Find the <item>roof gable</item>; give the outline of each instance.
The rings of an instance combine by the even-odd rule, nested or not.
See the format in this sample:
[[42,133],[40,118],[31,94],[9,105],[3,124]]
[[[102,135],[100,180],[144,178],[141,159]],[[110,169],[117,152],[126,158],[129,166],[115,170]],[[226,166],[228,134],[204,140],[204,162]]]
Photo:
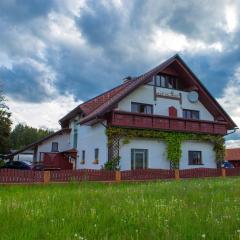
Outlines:
[[[87,115],[79,122],[83,124],[94,119],[98,118],[102,118],[104,114],[112,110],[116,105],[121,100],[140,86],[152,80],[152,77],[158,73],[161,72],[169,74],[177,75],[179,71],[187,76],[192,85],[196,87],[200,94],[201,99],[200,100],[203,104],[217,119],[221,119],[220,118],[228,123],[228,128],[231,129],[237,127],[233,121],[214,98],[191,70],[180,57],[179,55],[175,55],[158,66],[154,68],[148,72],[130,81],[125,85],[115,94],[97,107]],[[174,65],[177,71],[170,67],[170,65]]]

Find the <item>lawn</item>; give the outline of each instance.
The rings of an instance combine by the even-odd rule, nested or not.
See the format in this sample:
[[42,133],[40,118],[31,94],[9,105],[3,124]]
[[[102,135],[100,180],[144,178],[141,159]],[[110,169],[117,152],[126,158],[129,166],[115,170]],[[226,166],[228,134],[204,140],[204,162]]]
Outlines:
[[12,239],[16,240],[33,239],[39,240],[64,239],[177,239],[240,239],[240,178],[216,178],[216,179],[169,181],[138,183],[104,184],[100,183],[78,183],[25,186],[0,186],[0,238],[4,240]]

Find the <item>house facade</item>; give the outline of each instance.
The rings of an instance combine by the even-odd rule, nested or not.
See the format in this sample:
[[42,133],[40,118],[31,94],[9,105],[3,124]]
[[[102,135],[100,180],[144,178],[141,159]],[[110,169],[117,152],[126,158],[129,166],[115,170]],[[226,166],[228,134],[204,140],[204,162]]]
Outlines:
[[217,162],[223,160],[223,136],[238,127],[179,56],[175,55],[150,71],[134,78],[129,77],[125,79],[123,83],[113,89],[83,103],[71,111],[59,121],[62,129],[70,129],[63,134],[57,134],[43,141],[36,151],[35,158],[37,162],[51,152],[54,144],[62,147],[57,151],[67,153],[71,148],[76,150],[75,169],[101,169],[106,163],[116,165],[122,170],[154,168],[163,169],[178,168],[182,169],[193,168],[217,168]]
[[[101,169],[105,163],[117,159],[119,166],[122,170],[145,168],[152,168],[171,169],[172,161],[168,156],[172,154],[168,150],[170,143],[163,138],[154,136],[160,133],[164,134],[177,133],[178,137],[183,135],[180,148],[175,151],[180,152],[177,167],[181,169],[205,167],[212,168],[217,168],[216,144],[211,138],[222,138],[229,131],[237,127],[232,120],[193,73],[180,57],[176,55],[148,72],[136,78],[126,78],[123,83],[115,88],[92,99],[78,106],[59,121],[63,128],[72,128],[70,136],[71,145],[77,149],[76,169]],[[128,132],[131,139],[126,142],[126,134],[113,135],[114,141],[110,140],[110,135],[105,133],[110,129]]]

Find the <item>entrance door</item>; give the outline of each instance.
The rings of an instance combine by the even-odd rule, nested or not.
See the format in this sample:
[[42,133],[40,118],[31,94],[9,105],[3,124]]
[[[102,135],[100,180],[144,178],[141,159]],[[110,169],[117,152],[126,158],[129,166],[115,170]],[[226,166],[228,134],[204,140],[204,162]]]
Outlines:
[[148,150],[146,149],[131,149],[131,169],[144,169],[148,168]]

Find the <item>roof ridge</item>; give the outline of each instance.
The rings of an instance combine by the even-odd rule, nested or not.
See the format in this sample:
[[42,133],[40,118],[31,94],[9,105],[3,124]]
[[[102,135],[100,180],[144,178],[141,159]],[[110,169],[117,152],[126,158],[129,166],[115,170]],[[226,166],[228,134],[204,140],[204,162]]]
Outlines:
[[120,87],[121,86],[122,86],[130,81],[131,81],[133,80],[129,80],[116,86],[111,89],[104,92],[96,96],[91,98],[84,102],[78,105],[79,106],[83,105],[97,98],[110,92]]

